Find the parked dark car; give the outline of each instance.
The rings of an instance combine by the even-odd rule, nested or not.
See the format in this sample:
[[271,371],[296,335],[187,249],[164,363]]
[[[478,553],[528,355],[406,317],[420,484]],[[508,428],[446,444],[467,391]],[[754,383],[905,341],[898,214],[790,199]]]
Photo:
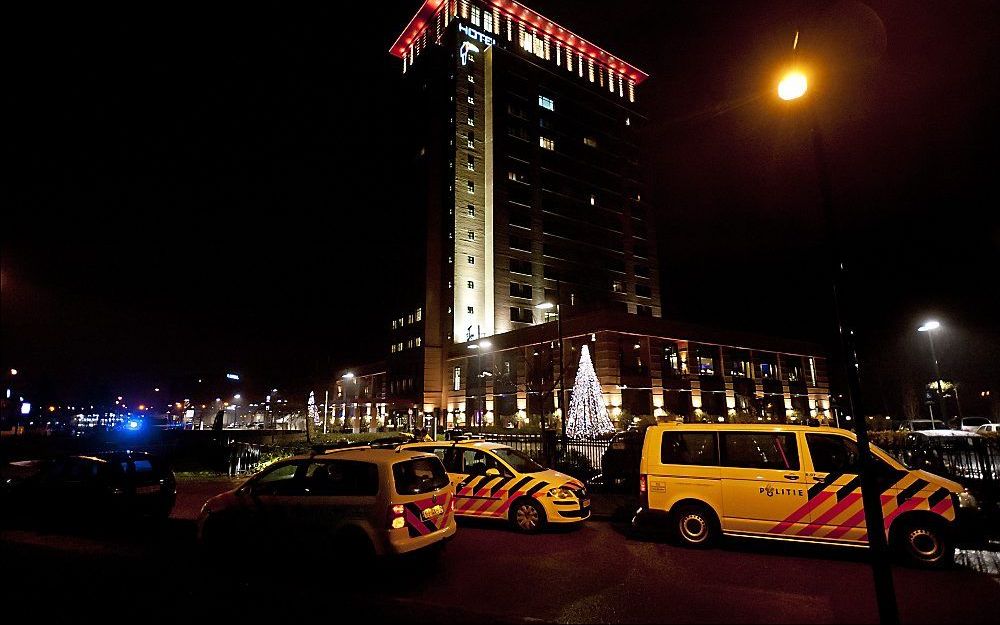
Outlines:
[[42,460],[11,463],[2,469],[0,488],[0,506],[5,512],[5,517],[27,519],[45,522],[75,522],[83,520],[108,520],[126,517],[146,517],[161,519],[169,516],[176,498],[176,483],[173,471],[163,460],[144,452],[118,451],[84,455],[74,455]]

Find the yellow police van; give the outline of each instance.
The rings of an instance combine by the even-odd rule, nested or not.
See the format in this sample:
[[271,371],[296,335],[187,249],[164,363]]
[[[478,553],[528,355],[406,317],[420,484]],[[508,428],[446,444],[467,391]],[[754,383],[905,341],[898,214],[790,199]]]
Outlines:
[[565,474],[541,466],[527,455],[506,445],[482,441],[455,441],[457,442],[418,443],[401,445],[403,449],[434,453],[442,460],[455,490],[455,515],[460,516],[507,520],[515,529],[527,533],[537,532],[547,524],[580,523],[590,517],[590,498],[582,482]]
[[[861,497],[856,435],[838,428],[787,425],[673,424],[649,427],[645,435],[640,466],[640,508],[632,524],[639,528],[654,526],[667,528],[686,546],[709,546],[720,534],[845,545],[866,546],[868,537]],[[946,566],[953,557],[957,508],[977,505],[960,484],[923,471],[907,469],[873,445],[875,479],[881,494],[883,520],[890,544],[913,563],[931,567]]]

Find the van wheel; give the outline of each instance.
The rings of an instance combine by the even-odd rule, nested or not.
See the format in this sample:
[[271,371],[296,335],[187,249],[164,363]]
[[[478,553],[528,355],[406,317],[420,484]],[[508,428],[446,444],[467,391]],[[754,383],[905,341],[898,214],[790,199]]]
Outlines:
[[538,503],[532,499],[528,498],[524,498],[518,501],[510,508],[509,518],[511,525],[517,530],[524,533],[535,533],[541,530],[545,524],[546,520],[544,511]]
[[714,514],[706,506],[695,504],[686,504],[679,507],[673,514],[673,525],[677,538],[682,545],[690,547],[703,548],[709,547],[716,542],[719,534],[718,526]]
[[930,519],[917,518],[912,520],[904,520],[898,529],[894,528],[894,546],[898,552],[908,564],[919,567],[937,569],[946,568],[953,563],[955,550],[954,544],[943,525]]

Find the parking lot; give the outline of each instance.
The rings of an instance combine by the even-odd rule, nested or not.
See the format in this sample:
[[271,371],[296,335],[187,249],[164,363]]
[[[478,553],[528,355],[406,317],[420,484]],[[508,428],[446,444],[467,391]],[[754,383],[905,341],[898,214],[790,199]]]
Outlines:
[[[204,498],[227,487],[227,481],[182,482],[172,520],[160,528],[105,528],[79,532],[8,529],[2,532],[2,584],[5,608],[39,617],[93,617],[122,611],[168,618],[235,618],[247,620],[354,613],[361,620],[517,622],[869,622],[876,618],[871,576],[862,551],[748,541],[727,541],[721,548],[705,551],[684,549],[656,540],[641,540],[631,536],[626,524],[593,520],[578,529],[532,536],[514,533],[501,524],[465,521],[445,552],[437,558],[411,557],[362,568],[339,559],[335,553],[295,552],[264,561],[249,544],[245,557],[222,561],[203,558],[194,541],[194,516]],[[992,622],[994,615],[983,608],[1000,597],[1000,553],[993,551],[961,551],[957,567],[944,573],[896,568],[895,577],[903,622]]]

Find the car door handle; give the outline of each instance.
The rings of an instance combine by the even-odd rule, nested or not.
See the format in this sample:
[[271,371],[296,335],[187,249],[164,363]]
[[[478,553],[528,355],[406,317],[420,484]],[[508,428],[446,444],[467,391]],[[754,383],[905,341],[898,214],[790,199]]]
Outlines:
[[787,474],[783,476],[785,477],[783,478],[790,480],[798,480],[799,476],[795,474]]

